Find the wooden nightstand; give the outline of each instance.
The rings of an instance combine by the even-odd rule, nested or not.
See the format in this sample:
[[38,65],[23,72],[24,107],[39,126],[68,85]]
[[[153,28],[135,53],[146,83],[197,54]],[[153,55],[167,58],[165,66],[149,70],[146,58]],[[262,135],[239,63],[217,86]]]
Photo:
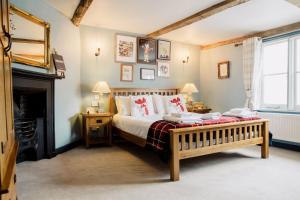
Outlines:
[[[82,114],[83,118],[83,135],[82,135],[85,141],[85,144],[87,148],[92,144],[100,144],[102,143],[110,145],[112,144],[112,130],[111,132],[112,126],[112,116],[114,116],[110,113],[96,113],[94,114]],[[102,128],[102,132],[99,136],[99,133]]]

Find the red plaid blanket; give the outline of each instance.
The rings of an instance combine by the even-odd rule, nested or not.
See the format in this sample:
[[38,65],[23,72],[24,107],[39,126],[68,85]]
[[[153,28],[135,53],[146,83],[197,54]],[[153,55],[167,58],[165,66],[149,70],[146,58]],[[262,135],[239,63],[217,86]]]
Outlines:
[[258,118],[245,118],[227,117],[223,116],[219,119],[215,120],[203,120],[203,122],[198,124],[180,124],[173,122],[169,122],[164,120],[160,120],[155,122],[150,126],[147,137],[147,141],[146,145],[147,147],[156,151],[163,154],[168,153],[170,148],[169,145],[170,136],[169,131],[171,129],[190,127],[201,126],[217,124],[229,123],[234,122],[246,121],[260,119]]

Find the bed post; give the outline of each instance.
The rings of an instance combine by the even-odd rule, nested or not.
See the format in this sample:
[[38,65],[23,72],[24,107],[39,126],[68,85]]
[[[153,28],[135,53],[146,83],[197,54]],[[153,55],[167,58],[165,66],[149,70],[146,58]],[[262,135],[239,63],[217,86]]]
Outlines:
[[261,148],[261,158],[264,158],[265,159],[269,157],[269,130],[268,123],[270,122],[266,121],[265,121],[263,125],[263,142]]
[[109,111],[110,113],[115,114],[115,110],[114,95],[112,94],[114,92],[112,90],[112,93],[111,92],[108,97],[109,101],[109,106],[108,104]]
[[170,131],[170,142],[171,152],[170,169],[170,179],[173,181],[178,181],[179,179],[179,163],[180,165],[179,156],[179,148],[178,150],[179,144],[179,135],[171,130]]

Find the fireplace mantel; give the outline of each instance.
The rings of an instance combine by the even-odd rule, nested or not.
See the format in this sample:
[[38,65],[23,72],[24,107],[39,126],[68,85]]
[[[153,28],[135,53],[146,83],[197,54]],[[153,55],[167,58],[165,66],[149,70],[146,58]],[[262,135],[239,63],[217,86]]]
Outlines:
[[45,139],[46,137],[45,144],[45,158],[51,158],[56,156],[55,143],[55,135],[54,116],[55,118],[54,111],[54,99],[55,79],[59,79],[60,77],[54,74],[49,74],[29,71],[27,70],[17,69],[13,68],[12,73],[13,71],[13,88],[20,90],[25,90],[27,91],[31,89],[36,90],[42,90],[46,92],[46,116]]
[[13,76],[18,76],[31,78],[44,79],[50,79],[48,80],[55,79],[62,79],[61,77],[56,75],[56,74],[43,73],[37,72],[26,70],[15,68],[12,69]]

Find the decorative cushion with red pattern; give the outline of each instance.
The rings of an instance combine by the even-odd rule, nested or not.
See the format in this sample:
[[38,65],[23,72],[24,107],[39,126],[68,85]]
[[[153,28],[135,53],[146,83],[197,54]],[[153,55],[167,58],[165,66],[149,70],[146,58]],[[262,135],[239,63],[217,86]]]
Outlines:
[[138,117],[143,117],[147,116],[155,114],[154,113],[154,109],[153,104],[152,97],[147,95],[143,95],[139,96],[131,96],[131,116]]
[[184,95],[175,95],[171,96],[164,96],[164,100],[166,111],[168,114],[173,113],[177,113],[188,112],[186,106],[186,102],[183,96]]

